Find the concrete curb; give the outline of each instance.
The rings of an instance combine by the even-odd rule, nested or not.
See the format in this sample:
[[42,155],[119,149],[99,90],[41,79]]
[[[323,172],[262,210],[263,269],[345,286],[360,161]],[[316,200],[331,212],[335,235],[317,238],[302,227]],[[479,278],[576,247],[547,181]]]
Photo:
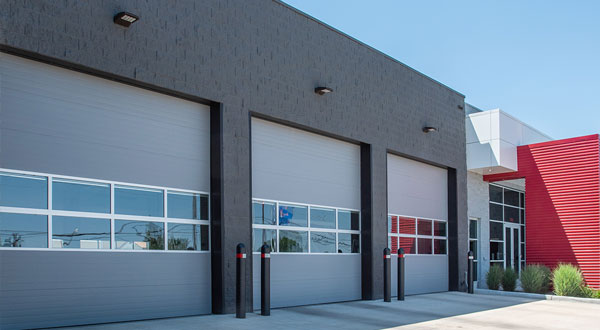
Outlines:
[[515,292],[495,290],[481,289],[474,288],[474,294],[491,295],[506,296],[524,298],[543,300],[566,301],[586,303],[596,304],[600,304],[600,299],[592,298],[584,298],[563,296],[559,296],[548,294],[542,294],[519,292]]

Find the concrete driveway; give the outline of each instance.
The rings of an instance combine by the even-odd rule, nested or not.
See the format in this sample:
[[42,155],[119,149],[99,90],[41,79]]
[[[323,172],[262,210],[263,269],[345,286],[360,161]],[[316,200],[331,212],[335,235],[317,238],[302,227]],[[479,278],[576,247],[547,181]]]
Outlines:
[[293,330],[318,329],[578,329],[599,329],[600,304],[563,301],[536,300],[512,297],[483,295],[471,295],[455,292],[447,292],[424,295],[409,296],[402,302],[393,300],[390,304],[380,301],[363,301],[285,308],[272,310],[271,316],[265,317],[249,312],[246,319],[237,319],[232,315],[216,315],[200,316],[77,327],[62,328],[67,329],[93,330],[102,329],[110,330],[141,329],[147,330],[170,329],[184,330],[191,329],[279,329]]

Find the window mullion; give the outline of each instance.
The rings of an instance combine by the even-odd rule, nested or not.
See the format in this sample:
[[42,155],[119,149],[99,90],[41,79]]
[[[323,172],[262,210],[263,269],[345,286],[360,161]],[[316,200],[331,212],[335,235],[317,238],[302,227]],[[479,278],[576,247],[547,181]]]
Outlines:
[[49,214],[47,218],[48,230],[47,232],[48,236],[48,248],[52,248],[53,247],[52,232],[52,210],[53,212],[52,205],[52,176],[48,176],[47,179],[48,184],[47,185],[47,204],[48,202],[47,209],[49,210]]

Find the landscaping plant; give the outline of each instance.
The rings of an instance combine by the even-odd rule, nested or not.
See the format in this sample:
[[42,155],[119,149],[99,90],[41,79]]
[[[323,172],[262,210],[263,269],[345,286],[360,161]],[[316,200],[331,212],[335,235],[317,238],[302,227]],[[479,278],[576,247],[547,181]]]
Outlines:
[[487,274],[486,275],[486,283],[489,289],[494,290],[498,290],[503,276],[503,269],[497,265],[492,265],[494,266],[491,266]]
[[569,264],[559,264],[554,270],[552,275],[554,291],[555,295],[564,296],[585,297],[589,294],[586,289],[581,271],[576,266]]
[[548,290],[551,277],[551,272],[547,266],[537,264],[533,264],[525,267],[521,272],[520,278],[521,280],[521,285],[524,291],[530,293],[546,293]]
[[518,274],[511,268],[507,268],[503,273],[501,281],[502,287],[504,291],[514,291],[516,287],[516,283],[518,276]]

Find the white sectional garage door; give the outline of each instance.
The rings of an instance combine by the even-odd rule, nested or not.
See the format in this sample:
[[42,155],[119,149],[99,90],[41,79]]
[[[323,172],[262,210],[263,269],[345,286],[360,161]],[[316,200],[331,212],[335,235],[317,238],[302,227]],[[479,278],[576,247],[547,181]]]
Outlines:
[[[448,213],[448,195],[447,170],[442,168],[395,155],[387,154],[388,180],[388,242],[393,254],[397,254],[397,248],[401,247],[405,249],[406,259],[406,294],[412,294],[432,292],[448,291],[447,227]],[[396,272],[392,272],[393,293],[396,293]],[[392,258],[394,270],[397,258]]]
[[[252,118],[252,184],[253,206],[253,246],[255,253],[261,243],[267,241],[277,249],[271,256],[272,306],[277,307],[361,299],[360,250],[360,146],[263,120]],[[254,286],[255,308],[259,308],[260,296],[260,257],[254,254]]]
[[[57,233],[58,216],[53,216],[53,208],[45,206],[36,211],[44,220],[48,219],[50,245],[43,239],[40,248],[29,249],[1,246],[0,251],[1,284],[0,295],[12,304],[0,304],[1,328],[30,328],[63,325],[65,321],[80,324],[210,313],[210,256],[207,239],[197,251],[165,251],[169,236],[156,236],[156,242],[143,242],[137,229],[133,243],[119,242],[120,225],[139,220],[133,215],[121,216],[117,214],[136,214],[147,220],[131,227],[157,226],[160,233],[169,225],[168,233],[174,233],[171,219],[176,206],[193,201],[195,210],[207,206],[209,187],[209,110],[207,106],[46,64],[0,53],[0,169],[2,180],[25,181],[35,178],[48,185],[48,198],[57,192],[59,184],[82,184],[71,180],[97,180],[88,187],[115,189],[111,200],[115,200],[98,219],[92,219],[89,212],[81,215],[82,226],[75,228],[81,235],[85,221],[114,222],[114,228],[107,229],[108,238],[99,245],[105,251],[89,251],[89,240],[68,251],[66,242],[51,235]],[[18,229],[20,225],[10,221],[17,216],[5,215],[8,204],[4,204],[4,213],[0,213],[0,233]],[[197,218],[180,213],[178,225],[196,223],[194,219],[202,219],[202,231],[208,228],[208,216],[206,211]],[[141,200],[150,195],[162,197],[151,199],[156,205],[156,214],[135,213],[135,208],[145,208]],[[173,202],[167,206],[167,192],[178,189],[185,192],[173,197]],[[130,203],[122,213],[118,207],[121,194],[123,203]],[[115,251],[120,248],[149,249],[153,251]],[[195,199],[190,191],[203,192],[202,198]],[[28,213],[28,209],[18,208],[14,212]],[[53,205],[51,198],[46,204]]]

